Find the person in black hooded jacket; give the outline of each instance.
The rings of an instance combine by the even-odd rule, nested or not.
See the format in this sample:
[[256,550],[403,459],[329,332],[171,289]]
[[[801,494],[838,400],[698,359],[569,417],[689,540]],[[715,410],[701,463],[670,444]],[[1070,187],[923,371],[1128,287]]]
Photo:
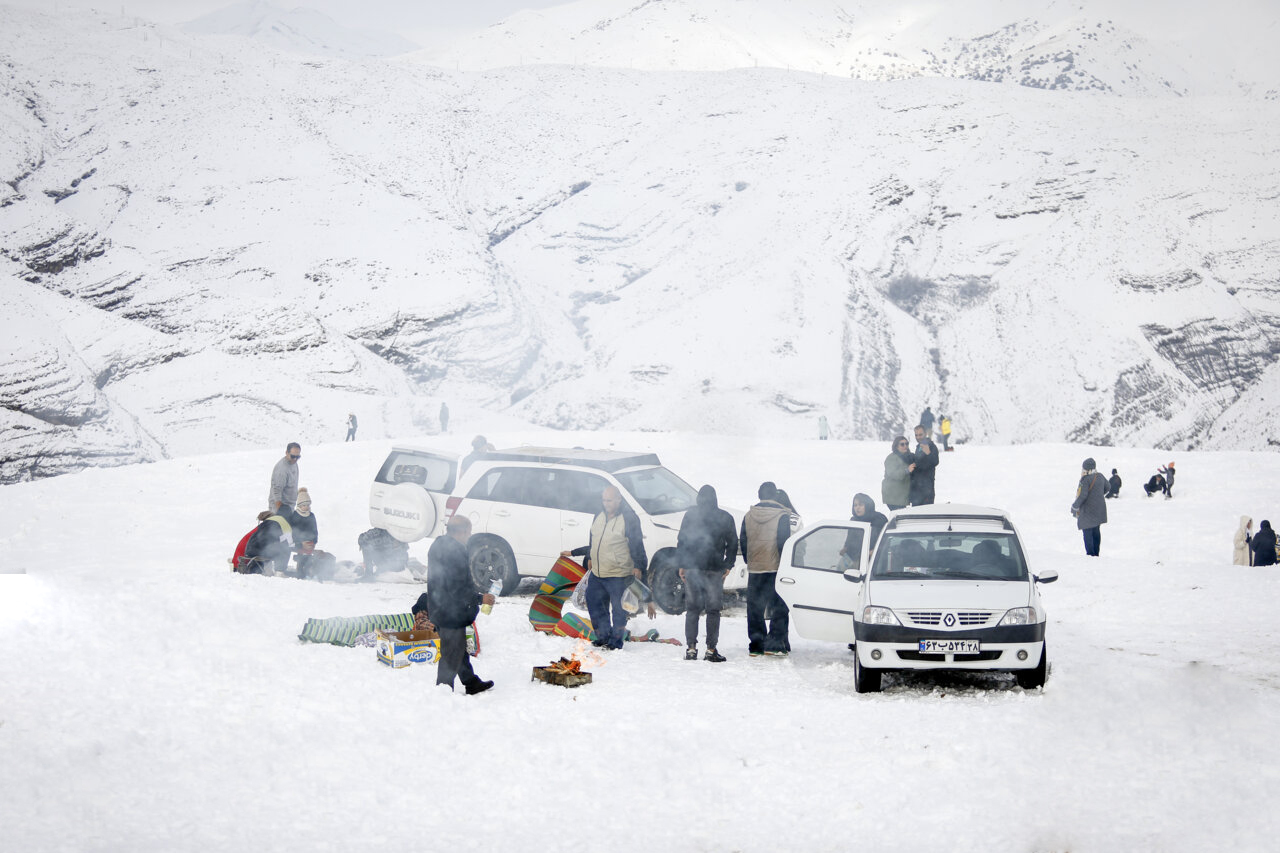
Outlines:
[[480,679],[473,671],[466,647],[466,627],[474,621],[482,604],[494,604],[493,594],[477,592],[470,574],[467,544],[471,531],[470,518],[454,514],[447,522],[446,535],[437,537],[428,551],[427,609],[440,639],[436,684],[448,684],[452,691],[456,679],[461,681],[468,696],[483,692],[493,687],[493,682]]
[[717,650],[724,580],[736,560],[738,549],[737,531],[733,516],[719,508],[715,488],[704,484],[698,492],[696,506],[685,513],[677,539],[677,555],[680,576],[685,584],[686,613],[685,628],[687,646],[685,660],[696,660],[699,623],[702,613],[706,613],[706,645],[705,660],[722,663],[725,659]]
[[[851,521],[862,522],[871,524],[869,549],[874,550],[876,543],[888,520],[884,514],[877,511],[875,502],[870,496],[864,493],[857,493],[853,500]],[[845,547],[841,553],[853,560],[860,555],[860,543],[856,535],[857,531],[851,530],[847,538]]]
[[1276,535],[1270,524],[1269,520],[1261,520],[1258,532],[1253,535],[1250,547],[1253,554],[1253,566],[1275,565],[1277,561],[1276,546]]

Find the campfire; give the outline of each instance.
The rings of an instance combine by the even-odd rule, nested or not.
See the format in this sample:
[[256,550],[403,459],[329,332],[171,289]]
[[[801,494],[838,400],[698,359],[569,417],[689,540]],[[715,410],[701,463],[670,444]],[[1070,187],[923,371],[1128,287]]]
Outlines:
[[552,673],[562,675],[577,675],[581,673],[582,661],[575,659],[571,660],[563,657],[560,660],[552,663],[545,669]]
[[567,687],[575,687],[592,682],[592,674],[582,668],[586,663],[604,665],[604,658],[587,649],[585,642],[580,641],[571,657],[563,657],[547,666],[533,666],[533,679]]

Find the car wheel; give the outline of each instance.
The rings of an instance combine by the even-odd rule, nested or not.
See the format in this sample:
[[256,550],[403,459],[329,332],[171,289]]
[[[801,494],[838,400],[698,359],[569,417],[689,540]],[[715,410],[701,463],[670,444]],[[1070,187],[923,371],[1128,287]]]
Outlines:
[[497,537],[474,537],[470,549],[469,562],[472,581],[477,590],[482,593],[487,593],[495,578],[502,581],[500,594],[505,596],[514,592],[519,585],[520,577],[512,550],[506,542]]
[[868,693],[881,692],[881,682],[882,670],[865,668],[861,664],[855,650],[855,660],[854,673],[855,689],[857,693]]
[[1040,661],[1036,668],[1028,670],[1020,670],[1016,672],[1016,678],[1018,685],[1024,689],[1042,688],[1046,682],[1048,669],[1047,658],[1047,644],[1043,644]]
[[655,603],[666,613],[676,615],[685,611],[685,588],[670,552],[659,552],[655,557],[650,579],[650,587]]

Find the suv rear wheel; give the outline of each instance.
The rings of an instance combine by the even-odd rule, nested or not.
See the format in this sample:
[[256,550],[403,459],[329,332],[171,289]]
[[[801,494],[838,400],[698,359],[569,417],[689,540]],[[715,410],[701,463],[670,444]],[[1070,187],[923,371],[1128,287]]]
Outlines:
[[668,614],[677,615],[685,611],[685,586],[679,575],[673,552],[669,549],[657,552],[653,559],[650,580],[650,587],[654,600],[658,607]]
[[508,544],[499,537],[480,535],[472,538],[469,549],[470,571],[473,583],[479,592],[487,593],[493,581],[499,578],[502,582],[501,595],[509,595],[519,587],[520,578],[513,552]]

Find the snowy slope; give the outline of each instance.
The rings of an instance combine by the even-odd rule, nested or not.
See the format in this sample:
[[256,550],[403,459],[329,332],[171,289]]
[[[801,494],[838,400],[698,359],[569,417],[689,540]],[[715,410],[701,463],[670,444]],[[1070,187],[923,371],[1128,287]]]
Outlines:
[[[592,667],[595,683],[572,691],[530,682],[530,668],[573,652],[574,642],[535,634],[526,622],[532,585],[482,618],[478,672],[498,685],[480,698],[441,693],[428,666],[393,672],[376,663],[373,650],[299,644],[306,618],[405,612],[424,587],[411,583],[325,584],[229,574],[225,559],[258,510],[277,451],[244,452],[101,470],[0,488],[0,768],[0,817],[6,850],[420,850],[428,837],[432,848],[518,851],[612,836],[622,845],[669,851],[1149,851],[1271,850],[1279,827],[1273,800],[1280,748],[1268,734],[1280,727],[1280,640],[1273,618],[1280,574],[1230,564],[1231,536],[1240,514],[1272,514],[1280,459],[1275,453],[1179,453],[1176,498],[1146,500],[1137,484],[1167,457],[1154,452],[1034,443],[946,453],[938,472],[939,499],[1006,506],[1025,539],[1034,571],[1057,570],[1061,580],[1044,588],[1052,670],[1044,691],[1023,692],[1007,678],[916,677],[887,681],[884,694],[857,696],[847,649],[794,636],[789,659],[748,658],[742,607],[728,611],[722,625],[723,664],[684,661],[677,646],[633,644]],[[694,434],[558,433],[479,422],[500,446],[543,442],[654,451],[693,483],[713,482],[725,504],[746,506],[765,477],[784,485],[808,520],[847,516],[853,491],[877,491],[886,444],[731,438]],[[390,442],[309,446],[300,466],[320,525],[321,548],[355,559],[367,487]],[[1127,482],[1103,529],[1102,558],[1086,558],[1068,508],[1083,454],[1120,470]],[[662,615],[653,624],[665,636],[683,637],[683,618]]]
[[[1,6],[0,281],[6,303],[29,307],[5,317],[1,478],[56,474],[99,459],[138,459],[341,436],[347,411],[357,412],[369,437],[432,431],[440,400],[564,428],[693,429],[764,435],[810,434],[822,412],[840,437],[884,438],[909,426],[926,403],[953,416],[961,441],[1079,440],[1131,445],[1233,447],[1264,432],[1277,391],[1277,292],[1280,105],[1259,97],[1126,98],[936,78],[873,82],[760,68],[723,72],[654,72],[542,66],[463,74],[402,62],[299,59],[239,40],[205,39],[109,16],[46,16]],[[63,332],[86,312],[102,319],[88,335]]]
[[720,70],[748,67],[777,67],[867,80],[948,77],[1039,88],[1146,96],[1275,92],[1280,66],[1272,49],[1280,18],[1274,5],[1248,0],[1230,0],[1210,6],[1183,0],[1155,5],[1137,0],[970,0],[962,3],[929,2],[889,3],[842,0],[578,0],[546,9],[520,12],[442,50],[424,52],[419,58],[452,68],[477,69],[547,63],[661,70]]
[[297,54],[354,59],[365,57],[390,56],[410,52],[418,48],[415,43],[391,33],[355,30],[342,26],[323,13],[301,6],[286,10],[263,0],[246,0],[192,20],[180,27],[186,32],[197,35],[239,36],[280,51]]

